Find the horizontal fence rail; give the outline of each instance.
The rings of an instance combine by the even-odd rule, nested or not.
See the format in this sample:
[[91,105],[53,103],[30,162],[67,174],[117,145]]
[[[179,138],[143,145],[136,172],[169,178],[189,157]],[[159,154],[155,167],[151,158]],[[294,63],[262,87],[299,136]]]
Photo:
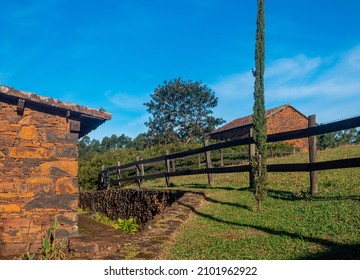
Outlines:
[[[267,165],[267,172],[299,172],[320,171],[332,169],[351,168],[356,167],[360,167],[360,157],[354,158],[322,162],[312,163],[283,164],[275,164]],[[147,175],[139,176],[133,176],[130,178],[126,178],[114,180],[110,181],[115,184],[119,182],[123,182],[139,180],[147,180],[151,179],[164,178],[165,176],[172,177],[193,175],[206,174],[210,173],[212,174],[227,173],[250,172],[250,165],[243,165],[241,166],[236,166],[216,168],[210,168],[190,170],[185,170],[173,172],[161,172]]]
[[[213,167],[211,163],[211,159],[208,152],[228,148],[246,145],[251,145],[255,142],[251,136],[247,138],[238,139],[211,145],[205,145],[204,147],[177,153],[160,156],[148,159],[142,159],[122,165],[113,166],[102,170],[100,174],[100,189],[108,188],[112,185],[120,186],[121,183],[126,182],[133,181],[137,182],[139,187],[142,180],[162,178],[166,178],[166,184],[169,185],[170,179],[172,177],[205,174],[230,173],[243,172],[251,172],[251,167],[249,164],[243,165],[231,166]],[[302,129],[267,135],[267,142],[278,142],[286,140],[292,140],[310,137],[357,127],[360,127],[360,116],[356,117]],[[344,168],[360,167],[360,157],[355,158],[319,162],[286,164],[277,164],[267,165],[268,172],[310,172],[324,170]],[[198,169],[189,169],[174,171],[175,167],[175,160],[187,160],[184,158],[201,154],[205,155],[205,162],[201,163],[199,158]],[[152,166],[163,163],[165,171],[161,171],[153,174],[144,174],[144,166]],[[136,175],[125,178],[121,178],[121,172],[133,169]],[[117,179],[112,179],[110,175],[117,176]],[[241,152],[237,154],[248,154],[245,152]],[[118,173],[111,174],[114,170]],[[205,165],[205,169],[200,167]],[[192,163],[191,167],[196,166]]]

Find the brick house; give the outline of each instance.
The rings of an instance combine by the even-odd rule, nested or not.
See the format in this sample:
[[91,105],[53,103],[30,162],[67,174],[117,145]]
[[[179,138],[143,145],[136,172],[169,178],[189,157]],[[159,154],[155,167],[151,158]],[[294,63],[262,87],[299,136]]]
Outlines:
[[59,224],[58,237],[65,237],[77,235],[78,179],[78,139],[96,128],[107,120],[111,119],[111,115],[107,113],[50,98],[42,97],[28,92],[20,91],[4,86],[0,86],[0,258],[36,250],[42,240],[44,232],[51,226],[53,217],[57,217]]
[[[303,114],[292,106],[288,104],[267,110],[266,111],[267,125],[268,131],[268,135],[293,130],[300,129],[308,127],[308,118]],[[210,138],[215,140],[226,141],[230,140],[249,137],[250,130],[253,126],[252,121],[252,116],[251,115],[236,119],[228,123],[209,134]],[[303,152],[308,151],[308,140],[304,138],[305,139],[300,139],[284,141],[293,144]]]

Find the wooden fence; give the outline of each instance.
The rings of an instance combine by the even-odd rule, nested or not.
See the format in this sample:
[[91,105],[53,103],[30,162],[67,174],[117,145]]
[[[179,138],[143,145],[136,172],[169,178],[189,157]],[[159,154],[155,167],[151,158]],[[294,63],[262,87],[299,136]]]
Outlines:
[[[111,186],[121,186],[122,182],[135,181],[140,188],[142,180],[161,178],[165,178],[165,185],[169,188],[171,181],[171,177],[203,174],[207,174],[209,185],[214,185],[214,180],[212,174],[223,173],[249,172],[250,180],[251,185],[251,167],[248,161],[245,165],[227,166],[220,164],[220,167],[214,167],[211,158],[211,151],[221,151],[222,149],[244,145],[248,145],[248,157],[254,155],[254,141],[252,137],[245,138],[209,145],[206,140],[205,147],[172,154],[166,153],[165,155],[148,159],[137,159],[136,161],[122,165],[118,165],[103,169],[100,174],[100,180],[99,189],[105,189]],[[360,157],[320,162],[316,162],[316,136],[328,133],[335,132],[360,126],[360,116],[343,120],[320,125],[316,125],[315,118],[315,114],[308,117],[309,123],[308,128],[279,133],[268,135],[267,142],[276,142],[304,138],[308,138],[309,146],[309,163],[279,164],[273,164],[267,165],[268,172],[310,172],[310,193],[314,194],[318,192],[317,171],[343,168],[360,167]],[[185,169],[177,170],[176,165],[176,160],[182,160],[191,156],[197,156],[199,164],[190,166]],[[163,167],[163,171],[145,174],[145,167],[159,165],[160,163]],[[131,169],[135,171],[133,175],[122,179],[123,172]],[[203,154],[204,162],[202,165],[200,158]]]

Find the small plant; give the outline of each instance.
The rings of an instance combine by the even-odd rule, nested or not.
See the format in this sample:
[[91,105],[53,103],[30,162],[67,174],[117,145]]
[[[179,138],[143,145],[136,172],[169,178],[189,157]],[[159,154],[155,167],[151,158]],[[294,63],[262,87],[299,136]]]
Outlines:
[[65,259],[65,254],[64,250],[65,246],[61,244],[56,241],[56,230],[58,226],[58,222],[56,216],[53,221],[53,225],[47,230],[47,233],[43,240],[42,245],[38,253],[33,253],[27,252],[26,256],[22,255],[22,256],[17,259],[19,260],[34,260],[38,259],[43,260],[61,260]]
[[55,216],[53,223],[53,225],[47,230],[47,234],[44,238],[42,247],[40,251],[40,258],[43,260],[60,260],[65,259],[65,254],[63,250],[64,250],[65,246],[61,244],[56,241],[56,230],[58,226],[58,222],[56,217]]
[[93,220],[101,223],[108,226],[111,226],[117,230],[120,230],[126,233],[130,234],[134,234],[138,231],[139,227],[139,226],[136,222],[136,218],[122,219],[120,218],[116,220],[112,220],[104,214],[99,212],[96,212],[90,216]]
[[17,258],[14,258],[14,260],[35,260],[36,254],[34,253],[30,254],[30,252],[27,252],[26,256],[24,255],[21,256]]
[[112,224],[115,229],[120,230],[128,234],[135,234],[138,230],[139,226],[136,222],[135,218],[123,219],[119,218],[116,223]]
[[77,210],[77,214],[80,215],[86,214],[90,212],[90,210],[88,209],[78,208]]
[[95,212],[95,213],[91,215],[91,219],[93,219],[93,220],[101,223],[105,225],[111,226],[113,223],[113,221],[108,217],[106,215],[99,212]]

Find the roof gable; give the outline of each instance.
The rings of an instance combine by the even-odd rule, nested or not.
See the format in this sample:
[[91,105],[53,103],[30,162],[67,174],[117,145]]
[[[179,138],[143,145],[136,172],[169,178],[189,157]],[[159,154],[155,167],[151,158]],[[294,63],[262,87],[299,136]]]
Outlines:
[[[210,135],[221,133],[221,132],[226,131],[237,128],[248,126],[253,124],[252,115],[247,115],[249,116],[242,117],[234,120],[228,123],[209,134]],[[287,105],[284,105],[266,110],[266,117],[267,119],[272,116],[276,114],[289,107],[296,111],[297,112],[305,118],[307,118],[306,116],[289,104],[285,104]]]

